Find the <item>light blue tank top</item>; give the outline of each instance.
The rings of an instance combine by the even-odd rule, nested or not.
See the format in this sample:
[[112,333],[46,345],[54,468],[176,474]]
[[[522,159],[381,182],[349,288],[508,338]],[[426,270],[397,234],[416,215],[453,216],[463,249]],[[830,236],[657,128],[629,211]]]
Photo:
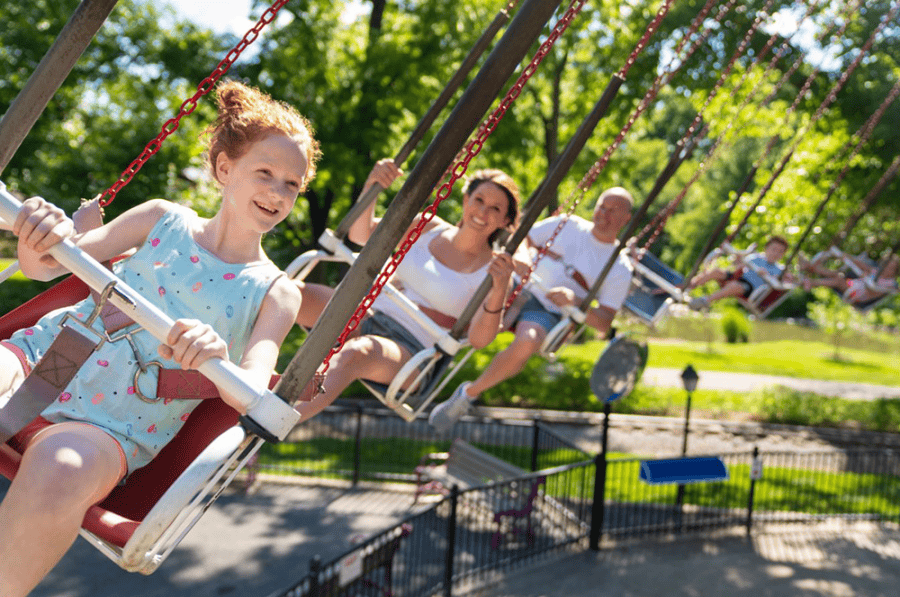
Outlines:
[[[283,273],[269,260],[238,264],[225,263],[196,243],[191,233],[191,222],[199,218],[192,210],[172,204],[172,209],[158,221],[144,243],[131,257],[116,264],[114,273],[173,319],[192,318],[210,324],[228,345],[230,359],[236,364],[240,362],[264,298],[274,282]],[[102,344],[57,399],[41,415],[52,422],[75,420],[94,424],[114,436],[123,447],[131,471],[148,463],[176,434],[199,401],[191,400],[171,400],[148,403],[135,396],[135,374],[139,368],[131,344],[123,339]],[[9,341],[21,348],[30,362],[35,364],[47,350],[59,330],[59,324],[65,313],[73,313],[83,321],[96,304],[91,297],[73,306],[57,310],[42,318],[35,326],[16,332]],[[174,362],[161,359],[157,351],[158,341],[135,324],[112,334],[113,339],[133,330],[132,338],[144,362],[159,361],[167,368],[180,368]],[[138,380],[140,390],[145,396],[156,397],[156,368],[152,367]],[[95,328],[103,327],[98,317]]]

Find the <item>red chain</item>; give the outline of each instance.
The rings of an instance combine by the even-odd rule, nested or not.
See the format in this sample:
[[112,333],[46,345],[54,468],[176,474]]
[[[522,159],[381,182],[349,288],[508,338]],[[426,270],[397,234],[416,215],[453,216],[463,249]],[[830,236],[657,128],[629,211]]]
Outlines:
[[[808,131],[820,120],[829,106],[836,100],[837,94],[843,87],[872,47],[877,36],[895,17],[897,12],[900,8],[900,2],[894,4],[875,29],[852,62],[844,71],[839,79],[833,86],[810,120],[806,122],[802,129],[795,138],[794,142],[784,154],[780,163],[774,170],[769,180],[762,188],[758,197],[745,214],[734,230],[727,238],[725,242],[731,243],[758,207],[776,179],[782,172]],[[812,81],[819,69],[815,67],[786,114],[785,119],[792,112],[811,85]],[[777,134],[772,136],[766,149],[766,154],[780,139]],[[842,32],[849,22],[841,28]]]
[[[717,138],[691,179],[679,194],[663,209],[635,236],[636,241],[651,232],[643,246],[646,251],[661,233],[668,219],[681,203],[690,188],[707,169],[727,133],[734,127],[737,117],[743,110],[765,78],[761,77],[751,91],[747,94],[723,132]],[[685,143],[692,135],[702,120],[706,110],[716,96],[734,67],[737,61],[745,52],[751,39],[762,22],[772,4],[771,0],[762,8],[761,13],[756,17],[714,86],[682,139]],[[733,95],[741,88],[755,66],[762,60],[780,36],[778,33],[773,33],[764,47],[753,60],[751,67],[746,70],[734,88]],[[706,126],[700,136],[705,136]]]
[[262,29],[273,21],[280,10],[289,0],[276,0],[263,14],[254,27],[249,30],[235,47],[230,50],[208,77],[199,84],[195,93],[181,104],[178,114],[163,125],[159,134],[147,144],[141,153],[122,173],[117,181],[100,196],[100,205],[104,207],[111,203],[121,189],[125,187],[148,160],[159,151],[162,142],[179,128],[180,122],[183,117],[190,114],[196,109],[198,99],[211,91],[216,83],[229,69],[247,47],[257,39]]
[[465,156],[450,169],[450,179],[438,188],[434,202],[423,211],[418,223],[410,232],[376,279],[368,294],[364,297],[337,340],[335,345],[326,357],[317,375],[320,381],[329,368],[331,358],[341,350],[350,334],[356,329],[370,307],[412,246],[417,241],[426,225],[435,217],[437,208],[450,194],[456,181],[463,177],[472,159],[480,153],[486,140],[492,133],[511,105],[520,94],[525,84],[533,75],[539,65],[558,39],[582,9],[587,0],[572,0],[565,14],[561,17],[548,37],[542,44],[531,61],[505,96],[499,105],[480,128],[477,137],[466,146]]

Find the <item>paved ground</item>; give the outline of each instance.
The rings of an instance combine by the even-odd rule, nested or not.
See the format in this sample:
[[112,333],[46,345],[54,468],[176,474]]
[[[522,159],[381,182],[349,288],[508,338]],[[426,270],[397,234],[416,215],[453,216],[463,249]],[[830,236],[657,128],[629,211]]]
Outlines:
[[[811,392],[822,395],[859,400],[869,400],[881,398],[893,398],[900,397],[900,387],[861,383],[827,381],[779,376],[708,371],[701,371],[698,385],[699,389],[752,391],[778,385],[801,391]],[[683,387],[681,376],[682,370],[673,368],[646,368],[640,382],[651,386],[674,387]]]
[[663,541],[651,540],[614,546],[599,552],[585,552],[550,561],[538,567],[501,578],[487,590],[480,592],[478,597],[653,597],[658,596],[683,597],[896,597],[900,581],[900,532],[895,525],[883,526],[870,523],[850,523],[829,522],[811,526],[770,526],[747,537],[742,532],[712,537],[694,537]]
[[[238,597],[264,597],[297,581],[309,570],[310,559],[318,554],[327,563],[350,549],[353,542],[394,525],[412,513],[412,493],[355,490],[344,487],[270,485],[266,484],[250,495],[226,494],[219,499],[157,571],[150,576],[124,572],[81,538],[30,597],[210,597],[226,595]],[[0,496],[7,486],[4,479]]]

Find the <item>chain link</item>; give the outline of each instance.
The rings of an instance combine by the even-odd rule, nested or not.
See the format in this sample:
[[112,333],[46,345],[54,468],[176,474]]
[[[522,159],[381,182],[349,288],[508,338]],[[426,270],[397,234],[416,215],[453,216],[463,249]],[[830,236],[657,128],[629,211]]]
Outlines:
[[235,47],[230,50],[209,76],[199,84],[195,93],[181,104],[178,114],[163,125],[159,134],[147,144],[138,157],[125,169],[116,182],[100,196],[100,205],[104,207],[110,204],[116,196],[132,179],[135,175],[150,158],[158,152],[164,140],[178,129],[182,118],[192,113],[197,108],[197,100],[211,91],[217,82],[229,69],[247,47],[257,39],[262,29],[273,21],[280,10],[289,0],[277,0],[263,14],[254,27],[249,30]]

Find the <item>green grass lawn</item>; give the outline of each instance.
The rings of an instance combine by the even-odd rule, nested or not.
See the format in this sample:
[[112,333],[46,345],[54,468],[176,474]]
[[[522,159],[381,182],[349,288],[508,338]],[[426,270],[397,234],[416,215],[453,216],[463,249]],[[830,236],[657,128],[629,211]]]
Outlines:
[[833,346],[824,343],[782,340],[756,343],[732,344],[714,344],[711,353],[705,343],[689,342],[675,344],[650,342],[648,366],[682,368],[690,363],[698,370],[723,371],[774,375],[835,381],[860,382],[896,386],[900,386],[900,352],[865,351],[858,349],[844,349],[840,351],[841,360],[833,359]]
[[[861,382],[900,387],[900,352],[867,351],[859,349],[841,349],[842,360],[834,360],[832,346],[826,343],[787,340],[737,344],[715,343],[710,346],[703,342],[655,342],[650,338],[648,367],[683,368],[690,363],[699,371],[721,371],[773,375],[834,381]],[[593,341],[580,345],[567,347],[562,353],[595,359],[605,346],[604,342]]]
[[[335,438],[315,438],[309,441],[273,444],[267,443],[260,449],[259,463],[264,470],[279,474],[295,474],[299,472],[316,475],[320,474],[336,478],[350,478],[354,467],[354,440]],[[362,478],[391,477],[401,478],[412,474],[425,456],[431,453],[449,451],[450,441],[426,441],[403,438],[368,438],[361,442],[360,469]],[[474,445],[527,471],[531,469],[531,449],[525,447],[488,445],[474,442]],[[538,459],[538,468],[543,469],[583,461],[590,457],[581,452],[567,449],[541,450]]]

